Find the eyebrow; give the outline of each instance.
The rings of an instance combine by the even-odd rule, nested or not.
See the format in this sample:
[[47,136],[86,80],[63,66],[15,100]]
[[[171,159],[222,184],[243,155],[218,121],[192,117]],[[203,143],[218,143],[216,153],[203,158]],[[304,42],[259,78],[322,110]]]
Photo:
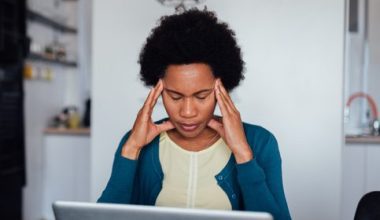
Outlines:
[[[204,92],[208,92],[213,90],[213,88],[209,89],[204,89],[196,92],[191,95],[197,95]],[[179,95],[183,96],[185,95],[181,93],[174,90],[169,89],[165,88],[163,89],[166,90],[168,92],[174,93]]]

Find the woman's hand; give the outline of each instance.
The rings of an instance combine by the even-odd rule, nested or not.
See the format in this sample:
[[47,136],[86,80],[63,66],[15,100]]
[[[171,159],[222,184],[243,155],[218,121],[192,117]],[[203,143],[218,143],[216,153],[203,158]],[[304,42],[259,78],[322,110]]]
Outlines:
[[161,78],[154,88],[152,88],[147,98],[144,103],[143,107],[139,111],[128,139],[124,145],[122,151],[122,156],[131,159],[137,159],[140,151],[143,147],[149,143],[160,133],[174,128],[174,125],[170,121],[166,121],[161,124],[154,124],[154,123],[151,117],[153,110],[158,98],[162,92],[163,86]]
[[247,141],[240,116],[239,112],[234,105],[229,95],[226,90],[222,84],[220,79],[217,79],[214,90],[216,95],[217,102],[221,111],[222,115],[222,119],[219,120],[215,119],[211,119],[208,126],[216,130],[230,148],[235,157],[237,163],[243,163],[248,161],[253,158],[253,153]]

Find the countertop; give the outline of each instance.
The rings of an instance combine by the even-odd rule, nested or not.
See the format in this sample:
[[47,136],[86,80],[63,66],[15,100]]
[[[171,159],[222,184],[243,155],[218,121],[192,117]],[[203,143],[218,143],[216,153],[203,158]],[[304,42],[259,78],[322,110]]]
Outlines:
[[362,135],[347,135],[345,138],[345,142],[348,144],[354,144],[358,143],[367,144],[380,144],[380,136]]
[[85,135],[90,136],[90,132],[91,134],[90,128],[77,128],[73,129],[61,128],[46,128],[44,131],[45,134],[50,135]]

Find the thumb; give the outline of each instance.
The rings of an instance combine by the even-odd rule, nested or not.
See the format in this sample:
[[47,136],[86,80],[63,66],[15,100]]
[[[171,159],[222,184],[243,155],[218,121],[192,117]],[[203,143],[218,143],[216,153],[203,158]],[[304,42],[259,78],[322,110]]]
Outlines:
[[169,121],[164,121],[164,122],[158,125],[157,126],[158,129],[160,133],[166,131],[170,130],[175,128],[175,127],[172,122],[168,120]]
[[222,123],[218,121],[213,118],[208,122],[207,126],[208,125],[211,128],[218,132],[219,135],[223,138],[224,138],[224,128]]

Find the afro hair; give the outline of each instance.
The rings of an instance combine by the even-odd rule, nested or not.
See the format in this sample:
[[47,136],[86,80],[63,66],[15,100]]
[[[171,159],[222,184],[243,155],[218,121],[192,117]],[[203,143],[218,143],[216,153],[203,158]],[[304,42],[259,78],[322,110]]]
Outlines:
[[205,10],[191,9],[180,14],[175,14],[161,17],[158,27],[153,28],[144,45],[140,53],[138,62],[141,66],[140,73],[140,77],[146,86],[152,86],[156,84],[160,78],[164,77],[167,67],[172,64],[179,65],[183,64],[202,63],[209,65],[211,68],[214,76],[221,79],[223,84],[228,91],[230,91],[239,85],[240,81],[244,79],[244,62],[242,59],[241,50],[236,41],[234,31],[229,28],[227,24],[223,22],[219,22],[214,12]]

